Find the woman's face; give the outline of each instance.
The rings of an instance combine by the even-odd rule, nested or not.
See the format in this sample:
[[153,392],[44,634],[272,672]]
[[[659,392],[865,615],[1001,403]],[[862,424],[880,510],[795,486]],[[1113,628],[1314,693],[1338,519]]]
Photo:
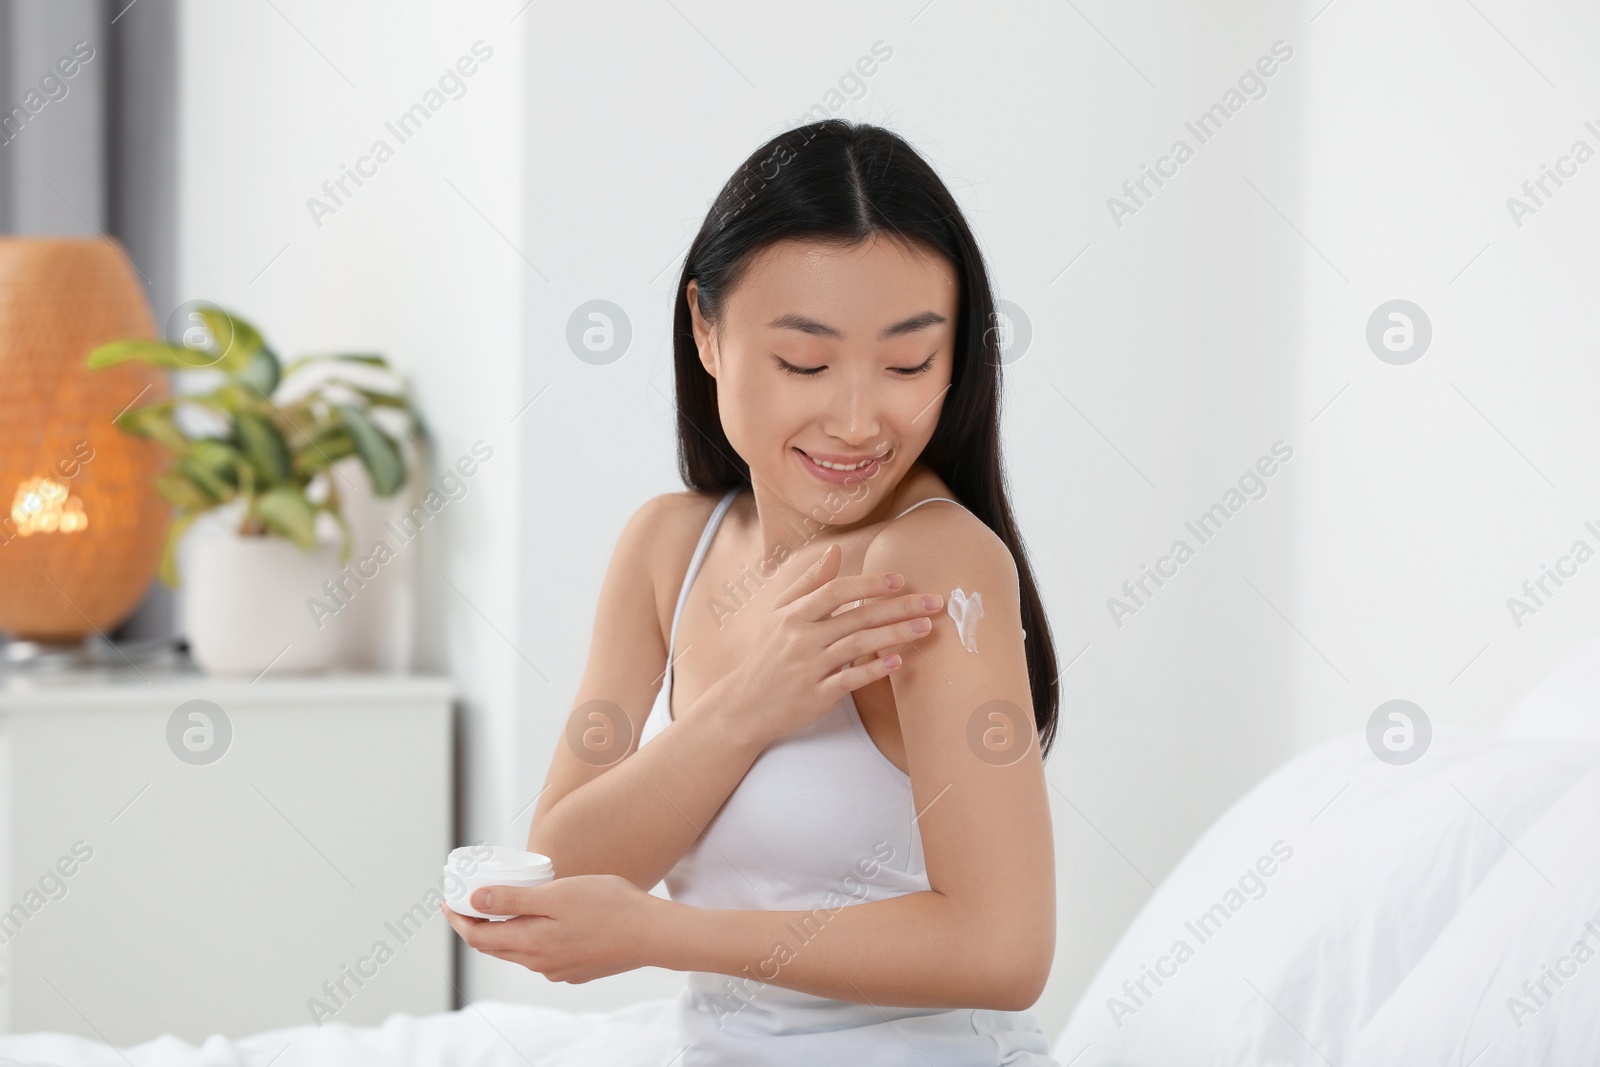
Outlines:
[[730,442],[749,465],[753,483],[805,514],[831,495],[832,524],[858,522],[890,495],[931,439],[952,374],[960,281],[950,263],[937,253],[890,238],[876,237],[854,247],[786,239],[762,251],[724,302],[718,330],[700,317],[692,281],[688,293],[700,359],[715,380],[722,424]]

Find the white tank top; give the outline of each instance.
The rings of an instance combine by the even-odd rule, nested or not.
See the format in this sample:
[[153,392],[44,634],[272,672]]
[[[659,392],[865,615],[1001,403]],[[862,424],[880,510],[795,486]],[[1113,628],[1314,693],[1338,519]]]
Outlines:
[[[808,922],[792,924],[774,954],[745,978],[691,971],[677,1005],[679,1042],[662,1067],[815,1067],[822,1064],[865,1064],[916,1067],[1044,1067],[1051,1064],[1048,1039],[1033,1012],[881,1006],[823,998],[760,981],[780,973],[788,953],[797,953],[828,924],[834,909],[929,889],[909,776],[882,754],[865,730],[851,694],[846,694],[822,719],[767,746],[703,832],[664,879],[671,899],[701,908],[814,911]],[[676,631],[691,587],[717,528],[739,492],[734,488],[717,504],[694,551],[674,609],[664,682],[640,733],[640,748],[669,725]]]

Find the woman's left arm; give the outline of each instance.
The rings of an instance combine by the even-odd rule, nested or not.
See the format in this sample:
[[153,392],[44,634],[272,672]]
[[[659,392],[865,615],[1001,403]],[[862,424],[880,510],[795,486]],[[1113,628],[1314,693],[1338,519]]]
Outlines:
[[907,587],[942,594],[957,614],[965,597],[967,646],[950,611],[936,617],[930,635],[885,651],[903,656],[903,666],[890,675],[931,891],[816,912],[682,911],[668,942],[670,967],[739,975],[835,999],[903,1006],[1021,1008],[1034,1004],[1048,976],[1055,948],[1054,854],[1048,792],[1038,746],[1024,649],[1017,570],[1003,542],[969,511],[929,505],[885,526],[867,550],[862,571],[893,570],[905,574]]
[[530,890],[497,890],[488,911],[528,916],[493,925],[451,915],[451,921],[475,947],[569,982],[647,965],[728,974],[733,992],[742,978],[841,1000],[895,1006],[1023,1009],[1035,1003],[1048,976],[1056,942],[1053,834],[1025,661],[1016,570],[1005,544],[968,512],[926,507],[886,527],[868,549],[863,571],[896,570],[906,575],[907,587],[942,592],[948,602],[959,587],[970,606],[961,631],[949,613],[936,617],[931,635],[885,651],[903,656],[903,667],[890,676],[905,748],[930,890],[859,905],[840,892],[810,911],[719,910],[690,907],[594,875],[561,880]]

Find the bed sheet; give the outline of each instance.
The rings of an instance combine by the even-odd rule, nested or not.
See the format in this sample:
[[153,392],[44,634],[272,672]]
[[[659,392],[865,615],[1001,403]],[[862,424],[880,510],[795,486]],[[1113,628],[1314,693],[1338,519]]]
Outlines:
[[643,1002],[610,1012],[570,1012],[528,1005],[486,1001],[456,1011],[424,1016],[396,1014],[378,1026],[358,1027],[335,1022],[284,1028],[234,1040],[215,1035],[197,1047],[170,1035],[122,1049],[76,1035],[38,1033],[0,1037],[0,1067],[302,1067],[664,1067],[676,1054],[674,998]]

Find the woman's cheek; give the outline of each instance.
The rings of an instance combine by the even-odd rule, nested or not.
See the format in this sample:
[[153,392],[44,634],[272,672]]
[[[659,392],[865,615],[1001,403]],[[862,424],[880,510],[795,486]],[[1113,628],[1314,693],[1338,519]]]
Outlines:
[[783,383],[736,378],[726,392],[719,381],[718,401],[729,438],[744,458],[764,456],[779,451],[792,432],[788,429],[795,400],[783,387]]

